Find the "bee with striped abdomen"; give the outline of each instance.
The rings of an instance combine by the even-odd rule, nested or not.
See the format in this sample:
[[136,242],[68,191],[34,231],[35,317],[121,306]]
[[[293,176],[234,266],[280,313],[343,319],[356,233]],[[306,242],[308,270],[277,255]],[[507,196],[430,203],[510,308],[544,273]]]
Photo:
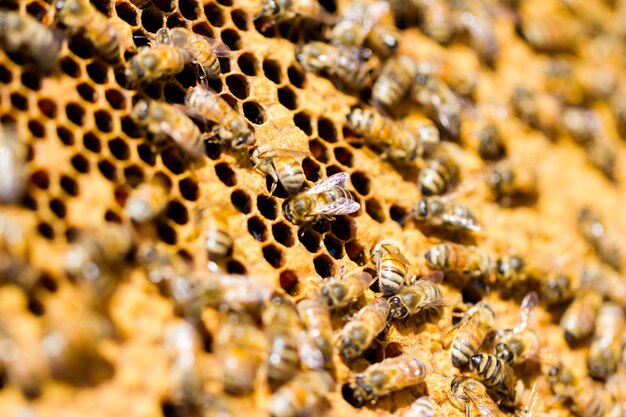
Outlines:
[[433,121],[432,121],[422,114],[416,113],[412,113],[403,118],[401,122],[405,129],[407,129],[417,140],[419,148],[417,154],[421,157],[423,153],[430,154],[436,149],[440,142],[440,136],[439,131]]
[[573,299],[577,292],[579,287],[579,282],[572,277],[569,273],[563,272],[559,273],[555,272],[549,272],[548,274],[540,278],[540,288],[539,292],[542,300],[549,306],[556,306],[561,305]]
[[334,389],[334,381],[329,373],[322,371],[307,371],[299,374],[292,380],[280,388],[271,396],[269,408],[272,417],[293,417],[315,415],[315,409],[328,395]]
[[508,160],[503,160],[493,165],[488,172],[486,179],[487,184],[492,191],[496,199],[502,204],[508,206],[523,198],[535,198],[538,194],[538,181],[536,171],[529,166],[516,161]]
[[622,343],[621,338],[624,332],[626,321],[622,308],[618,305],[614,303],[606,302],[599,309],[595,323],[595,330],[593,339],[590,346],[587,363],[590,376],[596,379],[606,381],[608,377],[615,373],[621,358]]
[[439,272],[425,276],[409,285],[401,288],[398,293],[389,298],[390,319],[401,319],[443,306],[445,303],[441,290],[437,284],[443,280],[443,274]]
[[547,379],[554,395],[568,401],[573,412],[577,415],[588,417],[603,417],[607,407],[604,400],[603,390],[598,387],[595,382],[589,379],[579,380],[567,369],[560,364],[550,368],[547,373]]
[[302,363],[311,369],[327,369],[332,365],[333,347],[333,331],[330,318],[330,311],[323,299],[306,299],[299,302],[296,307],[307,332],[304,342],[301,346],[300,353],[300,358]]
[[152,221],[164,211],[167,205],[168,199],[168,190],[164,180],[156,177],[151,181],[140,185],[130,193],[124,207],[125,213],[134,221],[138,223],[146,223]]
[[451,392],[449,395],[451,402],[459,409],[465,411],[466,417],[504,417],[505,415],[498,407],[498,406],[489,395],[486,388],[481,382],[466,376],[458,376],[451,381]]
[[573,301],[567,308],[563,314],[560,321],[560,326],[563,330],[566,341],[571,344],[576,344],[588,338],[593,333],[596,317],[599,309],[602,304],[602,296],[597,292],[589,289],[577,292],[576,296]]
[[341,274],[341,276],[333,276],[325,280],[320,290],[321,297],[326,300],[328,306],[332,309],[336,309],[344,307],[354,303],[371,284],[374,279],[369,273],[362,271],[356,271],[345,274]]
[[434,74],[429,71],[418,71],[410,94],[414,101],[423,108],[424,108],[428,115],[442,130],[449,138],[458,138],[461,130],[461,116],[462,108],[460,100],[445,82]]
[[465,314],[460,322],[451,330],[455,331],[450,351],[453,365],[459,368],[466,366],[472,357],[477,352],[489,330],[493,327],[495,319],[495,314],[489,305],[485,302],[480,302],[469,309]]
[[579,210],[578,215],[578,229],[587,242],[595,251],[598,257],[604,262],[617,271],[621,269],[622,258],[621,249],[617,238],[608,233],[606,225],[602,221],[598,213],[588,207],[584,207]]
[[412,210],[411,214],[414,219],[427,225],[433,227],[446,229],[452,231],[465,231],[480,232],[481,229],[472,213],[468,207],[447,197],[432,196],[421,199],[418,203]]
[[270,20],[265,26],[289,20],[306,18],[311,20],[330,23],[336,20],[323,9],[318,1],[314,0],[262,0],[262,6],[260,14],[255,17],[256,20],[262,18]]
[[417,182],[421,192],[425,196],[440,195],[451,189],[459,179],[459,168],[456,161],[449,153],[440,150],[435,152],[433,156],[427,160],[425,164],[420,171]]
[[394,295],[405,283],[407,274],[410,264],[408,260],[404,255],[396,243],[389,241],[382,240],[375,244],[370,253],[371,259],[375,264],[380,288],[385,296]]
[[337,337],[336,344],[340,356],[346,361],[351,361],[355,359],[368,348],[374,340],[385,328],[388,322],[389,308],[387,300],[383,299],[379,299],[371,304],[367,305],[359,310],[354,317],[342,328]]
[[513,407],[518,404],[523,393],[524,387],[522,381],[518,380],[512,368],[505,362],[495,356],[484,353],[474,354],[470,359],[469,364],[470,370],[475,371],[485,386],[492,389],[500,396],[499,403],[506,404]]
[[379,107],[387,111],[393,111],[395,107],[409,94],[417,72],[417,64],[413,59],[406,55],[398,55],[387,60],[382,69],[380,74],[372,86],[372,101]]
[[491,255],[483,249],[475,246],[464,245],[452,243],[444,243],[432,247],[426,252],[424,256],[430,268],[447,273],[455,273],[467,277],[489,277],[493,269],[493,261]]
[[274,181],[270,193],[272,195],[279,182],[288,194],[294,194],[300,191],[305,181],[305,175],[302,166],[302,160],[309,155],[307,152],[300,152],[287,149],[278,148],[274,149],[267,145],[262,145],[255,148],[252,152],[250,159],[256,168],[267,175]]
[[408,417],[435,417],[439,415],[440,411],[439,407],[433,402],[431,398],[427,396],[424,396],[417,399],[411,404],[403,416]]
[[[27,183],[27,171],[26,162],[28,154],[28,148],[20,139],[14,126],[4,125],[0,127],[0,204],[13,204],[18,202],[22,199]],[[2,18],[0,11],[0,19]]]

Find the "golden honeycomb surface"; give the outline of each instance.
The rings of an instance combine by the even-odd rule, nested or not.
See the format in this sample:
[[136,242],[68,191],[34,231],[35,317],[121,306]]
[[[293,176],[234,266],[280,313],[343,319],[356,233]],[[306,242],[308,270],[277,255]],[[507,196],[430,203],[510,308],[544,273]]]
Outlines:
[[[48,73],[39,74],[22,55],[0,51],[0,123],[15,124],[19,137],[28,143],[28,184],[21,204],[0,206],[0,213],[24,229],[28,262],[43,274],[30,288],[0,281],[0,324],[14,336],[26,371],[44,375],[41,393],[31,398],[6,379],[0,390],[0,414],[8,416],[161,416],[180,415],[170,406],[171,378],[163,339],[166,326],[183,321],[174,303],[150,282],[140,264],[129,261],[104,309],[113,333],[96,343],[101,366],[91,363],[96,374],[88,383],[79,384],[52,378],[39,348],[48,329],[68,326],[76,334],[91,326],[88,296],[65,272],[65,254],[76,238],[109,222],[130,225],[138,247],[149,242],[165,252],[177,253],[197,271],[205,271],[208,260],[200,239],[200,211],[208,208],[228,211],[228,227],[235,244],[226,264],[227,272],[249,274],[267,282],[277,291],[296,296],[298,284],[313,275],[327,277],[341,270],[367,266],[370,248],[382,238],[400,241],[415,275],[427,272],[423,252],[448,238],[404,219],[421,196],[415,170],[402,171],[356,140],[345,124],[352,105],[368,106],[359,96],[341,91],[329,79],[303,70],[296,58],[296,48],[310,36],[288,20],[268,29],[256,27],[260,3],[252,0],[155,0],[140,8],[128,0],[97,0],[92,3],[119,28],[120,42],[128,57],[162,27],[184,27],[226,43],[232,54],[220,59],[222,74],[208,84],[250,121],[258,143],[311,153],[302,163],[309,184],[337,172],[350,173],[349,190],[361,205],[360,211],[302,232],[283,216],[284,190],[271,195],[264,175],[218,144],[207,143],[207,156],[190,163],[182,159],[174,146],[153,143],[129,118],[135,96],[180,104],[197,79],[192,64],[176,76],[136,90],[125,89],[113,67],[104,63],[81,36],[64,36],[58,61]],[[492,106],[500,111],[498,122],[509,156],[537,170],[539,193],[535,203],[518,207],[503,207],[496,202],[482,179],[489,165],[476,153],[471,111],[464,112],[459,152],[462,184],[470,189],[457,197],[472,209],[483,229],[478,236],[464,239],[500,256],[514,253],[535,258],[548,270],[564,263],[575,275],[582,264],[597,257],[575,228],[578,208],[593,207],[621,240],[626,226],[626,143],[620,138],[608,101],[594,99],[589,105],[596,111],[617,158],[615,181],[610,181],[589,163],[584,150],[560,128],[552,138],[518,118],[510,104],[511,91],[521,84],[545,91],[551,88],[544,70],[552,55],[536,53],[516,32],[516,14],[500,4],[494,26],[500,45],[495,70],[481,64],[475,52],[460,40],[443,47],[412,26],[402,30],[399,51],[418,60],[434,59],[445,63],[453,73],[478,77],[477,89],[467,108]],[[462,416],[448,399],[450,380],[461,372],[453,367],[442,337],[453,323],[453,307],[445,307],[441,318],[433,323],[393,322],[370,353],[349,366],[335,356],[335,387],[319,415],[398,416],[419,396],[427,392],[445,415]],[[611,36],[579,39],[574,57],[580,62],[609,66],[623,84],[625,42],[620,30],[620,9],[603,1],[527,1],[522,2],[519,13],[569,15],[574,19],[602,26]],[[396,392],[358,410],[343,399],[341,388],[353,374],[397,351],[415,354],[434,369],[422,385]],[[224,403],[224,415],[266,415],[270,393],[261,367],[252,395],[235,397],[223,394],[214,338],[225,313],[206,308],[202,315],[204,352],[196,359],[206,392]],[[570,348],[558,324],[560,313],[542,305],[534,310],[533,325],[542,341],[542,360],[559,359],[580,378],[586,376],[586,347]],[[155,221],[145,225],[133,224],[122,209],[131,191],[156,176],[168,178],[168,207]],[[496,289],[485,296],[496,313],[496,328],[512,327],[518,318],[520,294],[507,300]],[[54,26],[54,3],[41,0],[0,1],[2,5]],[[552,416],[571,415],[543,385],[540,409]],[[460,305],[469,296],[446,279],[442,287],[450,306]],[[541,372],[536,368],[518,371],[529,389]],[[323,2],[331,11],[345,9],[349,1]],[[345,316],[332,315],[336,332],[345,323]],[[380,295],[368,289],[358,307]]]

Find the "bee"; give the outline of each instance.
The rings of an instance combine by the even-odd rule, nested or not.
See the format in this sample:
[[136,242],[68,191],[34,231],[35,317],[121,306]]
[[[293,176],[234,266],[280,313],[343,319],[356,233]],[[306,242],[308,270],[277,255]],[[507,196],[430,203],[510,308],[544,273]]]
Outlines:
[[268,145],[261,145],[254,149],[250,158],[255,167],[273,179],[273,184],[270,191],[270,195],[275,191],[276,187],[279,182],[289,194],[294,194],[300,191],[305,181],[305,175],[301,163],[302,159],[309,154],[305,152],[301,152],[285,149],[273,149]]
[[469,208],[462,204],[445,197],[432,196],[421,199],[418,203],[412,210],[411,214],[414,219],[435,228],[443,228],[452,231],[467,231],[480,232],[481,228]]
[[59,0],[55,3],[57,12],[56,17],[68,30],[72,34],[81,33],[88,39],[99,54],[108,62],[112,64],[120,64],[122,57],[120,51],[120,46],[117,32],[114,25],[110,22],[109,18],[96,9],[88,0]]
[[351,4],[343,13],[340,19],[333,28],[330,34],[330,38],[332,43],[354,47],[369,47],[378,55],[384,58],[389,56],[399,47],[399,36],[396,27],[381,22],[386,17],[390,17],[390,11],[388,3],[383,2],[367,3],[364,1],[356,1]]
[[462,2],[463,5],[460,10],[456,10],[456,15],[457,30],[466,34],[469,44],[476,52],[482,62],[491,67],[493,67],[498,54],[499,47],[496,34],[494,30],[494,19],[489,13],[488,6],[481,2]]
[[416,385],[422,382],[430,371],[429,367],[426,363],[415,357],[409,354],[403,354],[396,357],[386,359],[381,362],[370,365],[365,371],[354,376],[344,390],[351,405],[358,408],[363,407],[366,403],[373,402],[378,398],[410,386]]
[[587,379],[583,381],[578,381],[570,371],[559,364],[550,368],[547,375],[547,379],[554,394],[571,402],[571,407],[575,414],[586,417],[601,417],[605,415],[605,406],[602,393],[594,381]]
[[493,269],[493,261],[491,255],[481,248],[474,246],[469,246],[452,243],[444,243],[432,247],[426,252],[424,256],[430,268],[447,273],[451,272],[470,277],[489,277]]
[[496,125],[492,123],[487,123],[482,127],[478,133],[478,137],[479,141],[478,146],[478,151],[479,155],[483,160],[490,161],[494,161],[502,159],[506,154],[506,148],[501,136],[500,131]]
[[585,148],[588,161],[608,179],[612,181],[616,181],[616,169],[617,159],[616,161],[617,150],[611,142],[604,137],[598,137]]
[[230,314],[228,318],[220,323],[220,328],[215,339],[216,348],[215,349],[218,360],[222,365],[222,378],[225,392],[235,395],[246,395],[253,392],[258,368],[262,360],[261,352],[265,349],[261,343],[264,339],[262,332],[256,328],[248,316],[241,314]]
[[512,204],[519,199],[524,197],[529,198],[537,197],[538,192],[536,171],[529,166],[510,160],[503,160],[493,165],[488,172],[486,179],[487,184],[497,199],[503,204],[508,205]]
[[434,120],[443,131],[451,138],[458,138],[461,127],[461,114],[462,108],[460,100],[445,82],[435,75],[424,71],[418,71],[417,75],[410,94],[414,101],[425,109],[429,117]]
[[355,302],[362,293],[370,286],[373,281],[372,276],[366,272],[362,271],[358,271],[339,276],[333,276],[326,280],[321,288],[320,293],[331,309],[336,309],[347,306]]
[[394,242],[382,240],[376,243],[370,253],[371,258],[376,266],[380,287],[385,296],[393,295],[402,287],[405,282],[407,273],[410,266],[408,259],[404,255],[399,247]]
[[414,282],[411,285],[402,287],[396,294],[389,298],[389,315],[390,319],[400,319],[421,313],[428,310],[437,308],[444,305],[444,299],[440,288],[437,284],[443,279],[443,274],[439,273],[434,273]]
[[387,300],[383,299],[379,299],[373,303],[365,306],[359,310],[352,320],[347,323],[341,330],[336,340],[336,345],[340,355],[346,362],[354,360],[364,351],[369,347],[372,342],[386,327],[389,313],[389,308]]
[[460,368],[468,364],[473,356],[478,350],[488,332],[494,326],[495,315],[490,306],[485,302],[480,302],[469,309],[465,314],[459,324],[451,330],[456,330],[451,346],[451,356],[453,365]]
[[541,298],[549,306],[557,306],[567,302],[573,299],[579,287],[579,283],[568,273],[550,273],[546,276],[541,278],[540,289]]
[[270,346],[267,368],[268,381],[272,391],[293,378],[299,369],[300,363],[298,352],[298,335],[300,327],[300,320],[295,307],[283,297],[278,296],[274,296],[266,306],[262,314],[262,321],[266,330]]
[[360,204],[354,200],[351,194],[344,187],[349,177],[348,173],[340,172],[317,182],[309,189],[299,193],[287,200],[283,205],[283,211],[286,219],[295,225],[311,225],[322,219],[331,219],[336,215],[349,214],[360,210]]
[[343,46],[330,45],[319,41],[314,41],[300,47],[296,57],[305,71],[313,72],[330,78],[342,88],[358,91],[362,90],[369,82],[369,69],[363,58],[364,54],[360,49]]
[[515,255],[508,255],[497,258],[494,264],[494,274],[495,282],[505,289],[510,290],[516,287],[527,284],[531,276],[528,269],[528,265],[522,257]]
[[500,401],[514,406],[519,403],[524,388],[522,381],[518,380],[512,368],[505,362],[493,355],[484,353],[480,353],[472,356],[469,362],[470,369],[476,373],[486,387],[494,389],[502,397]]
[[152,221],[164,211],[168,201],[168,190],[166,185],[163,180],[156,178],[153,181],[139,185],[138,187],[131,192],[125,204],[124,211],[132,220],[138,223],[146,223]]
[[[27,182],[27,173],[26,161],[28,153],[28,148],[20,139],[14,127],[5,125],[0,127],[0,166],[2,170],[0,177],[0,204],[13,204],[20,201],[24,193]],[[3,17],[0,11],[0,19]]]
[[30,59],[43,71],[48,70],[57,60],[61,47],[61,43],[58,38],[50,29],[28,14],[22,15],[14,11],[0,10],[0,44],[7,52],[11,53],[21,51],[25,51]]
[[411,404],[403,416],[407,417],[436,417],[439,413],[439,408],[428,396],[424,396],[417,399]]
[[561,104],[554,96],[543,91],[534,90],[524,87],[517,87],[512,91],[511,98],[511,106],[515,111],[520,119],[527,123],[530,127],[540,130],[552,139],[556,135],[558,127],[560,127],[561,123],[562,108]]
[[159,139],[168,137],[191,156],[196,158],[204,155],[204,145],[202,136],[199,129],[185,113],[168,103],[153,101],[140,100],[135,105],[130,115],[131,119],[141,127],[145,129]]
[[181,72],[189,60],[188,54],[183,49],[174,47],[167,44],[155,44],[150,47],[146,46],[139,48],[136,55],[131,58],[124,70],[124,74],[128,88],[136,87],[137,85],[172,76]]
[[372,86],[372,99],[376,106],[386,110],[391,110],[403,100],[409,93],[412,85],[417,74],[417,64],[413,59],[406,55],[398,55],[387,60],[382,69],[380,74]]
[[327,369],[332,365],[333,345],[333,331],[330,319],[330,311],[326,303],[321,299],[306,299],[299,302],[296,306],[301,319],[307,331],[306,343],[303,346],[304,350],[300,355],[302,363],[311,369]]
[[504,417],[505,415],[498,407],[497,405],[488,394],[485,386],[480,382],[466,376],[458,376],[451,381],[451,393],[449,397],[452,403],[459,409],[465,411],[467,417]]
[[617,130],[622,139],[626,139],[626,96],[623,91],[618,91],[618,94],[613,94],[610,100],[611,109]]
[[446,152],[438,151],[431,158],[427,160],[425,164],[419,172],[418,183],[421,193],[426,196],[437,195],[443,194],[453,186],[459,180],[459,169],[456,161]]
[[420,156],[424,153],[431,154],[440,142],[440,136],[439,131],[434,123],[422,114],[414,113],[406,116],[402,121],[402,126],[416,137],[420,148],[418,148],[418,155]]
[[526,42],[535,50],[539,52],[551,53],[568,52],[575,52],[580,34],[580,29],[576,22],[572,19],[568,19],[563,13],[546,13],[530,15],[530,13],[522,13],[519,30]]
[[618,305],[613,303],[607,302],[600,307],[595,323],[595,331],[593,339],[590,346],[587,363],[589,371],[589,375],[594,378],[605,381],[610,376],[616,372],[621,354],[621,343],[620,338],[624,331],[626,320],[622,308]]
[[292,380],[276,391],[270,398],[270,415],[273,417],[295,417],[307,415],[315,415],[312,412],[328,395],[334,388],[334,381],[329,373],[321,371],[307,371],[299,374]]
[[581,286],[584,286],[598,293],[604,298],[620,305],[626,308],[626,282],[624,282],[620,274],[614,271],[605,265],[593,262],[584,266],[581,271]]
[[[444,45],[451,41],[456,32],[452,14],[448,2],[441,0],[413,0],[409,2],[416,6],[422,18],[420,27],[424,34],[435,40],[437,42]],[[401,2],[404,0],[396,0],[396,2]]]
[[563,314],[560,321],[560,326],[563,330],[566,341],[571,344],[575,344],[580,342],[592,335],[594,328],[596,317],[599,309],[602,304],[602,297],[598,292],[591,290],[582,290],[577,293],[573,301],[568,307]]
[[232,210],[214,208],[201,211],[200,214],[201,227],[204,231],[203,242],[203,247],[207,252],[210,261],[214,262],[226,258],[231,254],[234,243],[232,238],[229,232],[230,228],[228,220],[237,214]]
[[298,18],[303,18],[317,21],[328,22],[332,21],[331,17],[322,8],[317,0],[262,0],[262,8],[260,13],[255,19],[265,18],[269,19],[271,23],[281,22]]
[[607,228],[596,211],[588,207],[584,207],[579,210],[578,215],[578,229],[589,245],[593,247],[598,257],[604,262],[617,271],[621,270],[622,257],[621,250],[615,238],[607,233]]

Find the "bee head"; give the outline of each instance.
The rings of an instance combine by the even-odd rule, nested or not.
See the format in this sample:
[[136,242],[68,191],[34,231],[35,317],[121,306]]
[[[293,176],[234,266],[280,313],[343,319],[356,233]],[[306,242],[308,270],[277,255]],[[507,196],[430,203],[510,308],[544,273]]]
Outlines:
[[423,219],[427,218],[428,214],[429,214],[428,203],[426,199],[423,199],[419,201],[417,205],[414,209],[414,216],[419,220],[423,220]]
[[143,100],[139,100],[135,105],[131,113],[131,118],[140,123],[146,120],[148,116],[149,105],[147,101]]
[[398,296],[394,296],[389,299],[389,315],[390,319],[396,319],[403,318],[408,316],[408,310],[403,304]]
[[360,389],[356,387],[349,383],[346,383],[342,388],[342,394],[345,400],[355,408],[362,408],[365,404],[365,399],[364,399]]

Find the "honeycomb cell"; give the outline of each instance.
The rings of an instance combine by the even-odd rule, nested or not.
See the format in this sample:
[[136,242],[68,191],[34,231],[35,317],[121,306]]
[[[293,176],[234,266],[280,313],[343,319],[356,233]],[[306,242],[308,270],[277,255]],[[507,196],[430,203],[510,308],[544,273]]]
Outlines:
[[111,1],[97,1],[92,3],[96,9],[100,11],[103,14],[109,17],[113,16],[112,15],[112,11],[111,6],[112,6]]
[[238,189],[233,191],[231,195],[231,202],[236,209],[245,214],[249,214],[252,208],[251,199],[249,195],[243,190]]
[[26,11],[28,14],[37,18],[42,15],[47,11],[46,8],[39,3],[34,1],[34,2],[29,3],[26,7]]
[[138,185],[144,181],[144,173],[142,168],[137,165],[133,164],[132,165],[125,167],[123,171],[124,176],[126,184],[133,187]]
[[336,160],[345,166],[350,167],[354,166],[353,165],[353,155],[351,150],[345,147],[336,147],[334,150],[335,158]]
[[231,274],[245,274],[247,273],[247,269],[245,267],[242,263],[235,260],[229,260],[227,263],[227,272]]
[[61,200],[57,198],[53,198],[49,203],[50,210],[55,214],[55,216],[61,219],[65,218],[67,213],[66,214],[66,209],[65,205]]
[[278,212],[276,201],[271,197],[263,195],[257,195],[257,207],[260,213],[266,218],[270,220],[274,220],[277,218]]
[[248,97],[249,93],[249,88],[248,83],[246,79],[243,75],[237,74],[232,74],[226,77],[226,84],[228,87],[230,92],[237,98],[242,100]]
[[108,79],[108,67],[103,63],[96,60],[87,65],[86,70],[89,77],[93,81],[98,84],[103,84],[107,83]]
[[0,65],[0,83],[7,84],[11,83],[11,82],[13,78],[11,71],[5,66],[1,64]]
[[152,3],[160,10],[165,13],[168,13],[174,11],[176,7],[176,2],[172,0],[152,0]]
[[314,267],[317,273],[320,277],[325,278],[333,275],[334,265],[333,259],[329,256],[325,254],[320,254],[313,259]]
[[279,85],[282,81],[282,72],[280,64],[278,62],[271,59],[265,59],[262,66],[265,76],[274,83]]
[[117,110],[121,110],[126,108],[126,97],[120,91],[113,89],[108,89],[105,93],[105,98],[106,100],[112,108]]
[[179,190],[183,198],[189,201],[197,201],[199,197],[199,188],[197,183],[193,179],[188,177],[189,178],[182,179],[179,183]]
[[189,65],[185,65],[184,69],[180,73],[176,74],[175,78],[181,85],[184,88],[194,87],[197,83],[196,69],[195,66]]
[[91,103],[95,103],[97,101],[98,95],[97,91],[88,83],[81,83],[76,86],[77,91],[83,100]]
[[320,177],[321,166],[316,162],[312,159],[307,157],[302,162],[303,171],[307,180],[313,182],[317,182]]
[[51,225],[46,222],[39,222],[37,226],[37,232],[43,237],[48,240],[54,240],[55,236],[55,234],[54,230]]
[[262,242],[266,241],[268,237],[268,233],[267,228],[262,219],[258,216],[254,216],[247,220],[249,221],[247,223],[248,232],[253,236],[255,240]]
[[282,289],[287,293],[291,293],[297,284],[298,282],[298,275],[293,271],[288,269],[281,272],[279,276],[279,284]]
[[151,166],[154,166],[156,162],[156,154],[152,145],[148,143],[143,143],[137,146],[137,151],[139,156],[142,161]]
[[344,255],[344,251],[343,242],[330,234],[325,236],[324,240],[324,244],[327,251],[333,258],[337,259],[341,259]]
[[46,313],[44,305],[41,301],[36,298],[33,294],[29,294],[26,306],[27,310],[32,314],[37,317],[41,317],[42,316]]
[[163,96],[168,98],[168,102],[176,104],[183,104],[186,96],[186,91],[182,87],[177,84],[173,83],[169,83],[163,86]]
[[311,253],[315,253],[319,251],[321,243],[321,235],[315,231],[311,229],[307,229],[298,233],[298,239],[303,246]]
[[189,20],[194,21],[200,17],[200,10],[201,10],[200,6],[196,1],[192,0],[179,0],[178,4],[179,10],[183,17]]
[[396,205],[392,205],[389,210],[389,215],[392,220],[401,225],[405,225],[404,224],[407,220],[409,216],[409,210],[408,210],[403,207]]
[[57,114],[57,107],[56,103],[52,100],[46,99],[47,98],[43,98],[38,101],[38,107],[42,114],[51,119],[55,118]]
[[293,120],[295,125],[307,135],[310,136],[312,135],[312,131],[311,118],[307,113],[303,112],[299,112],[293,115]]
[[221,5],[229,7],[233,5],[233,0],[217,0],[217,3],[221,4]]
[[267,38],[272,38],[276,36],[276,31],[275,26],[269,17],[263,17],[256,18],[252,21],[257,32],[263,36]]
[[170,28],[182,27],[186,28],[187,24],[185,19],[176,14],[172,14],[167,17],[166,26]]
[[157,225],[157,234],[160,240],[167,244],[171,245],[175,245],[177,242],[177,235],[176,230],[166,223],[160,222]]
[[239,30],[246,31],[248,30],[248,17],[247,13],[243,10],[239,9],[235,9],[231,11],[231,19],[235,25]]
[[111,210],[107,210],[104,215],[104,218],[105,222],[112,223],[122,223],[122,219],[120,215],[116,212]]
[[303,88],[306,78],[305,74],[302,69],[294,65],[288,67],[287,73],[289,81],[291,85],[297,88]]
[[127,144],[123,139],[119,138],[114,139],[109,141],[108,146],[111,153],[116,159],[121,160],[128,160],[130,156],[130,150]]
[[91,43],[81,34],[73,36],[68,39],[68,47],[71,52],[76,56],[83,59],[89,59],[93,57],[93,49]]
[[73,133],[68,129],[63,126],[58,126],[56,130],[57,135],[60,140],[64,145],[68,146],[72,146],[75,142]]
[[30,177],[30,183],[40,189],[45,190],[49,189],[50,182],[49,175],[44,169],[40,169],[33,172]]
[[290,110],[295,110],[298,106],[297,101],[297,97],[294,91],[288,86],[285,86],[278,89],[278,99],[281,104],[285,107]]
[[217,27],[221,27],[224,25],[225,21],[223,13],[223,9],[217,4],[211,2],[204,6],[204,11],[205,15],[212,26]]
[[338,173],[344,172],[344,170],[340,167],[336,165],[328,165],[326,168],[326,176],[329,177]]
[[18,93],[12,93],[10,96],[10,100],[13,107],[22,111],[27,111],[28,109],[28,99],[24,96]]
[[371,185],[369,177],[364,172],[360,171],[356,171],[351,174],[351,181],[352,185],[357,192],[362,196],[366,196],[370,193],[371,189]]
[[230,29],[224,29],[220,35],[223,43],[227,45],[232,51],[235,51],[241,49],[241,40],[239,35],[236,30]]
[[128,3],[124,2],[119,2],[121,3],[117,3],[115,7],[117,16],[127,23],[131,26],[137,26],[138,22],[138,16],[135,8]]
[[115,180],[117,176],[117,171],[115,165],[113,164],[109,161],[105,159],[100,161],[99,161],[97,165],[100,172],[105,178],[111,181]]
[[189,219],[189,215],[187,210],[184,205],[177,201],[171,201],[168,205],[165,212],[167,217],[176,223],[180,225],[184,225],[188,223]]
[[383,208],[376,198],[371,198],[366,201],[365,206],[365,210],[368,215],[373,219],[380,223],[384,223],[386,219],[385,213]]
[[292,247],[295,243],[292,230],[290,226],[282,221],[272,225],[272,235],[276,241],[284,246],[288,247]]
[[179,150],[171,147],[161,152],[161,160],[166,168],[171,172],[176,175],[182,174],[186,170],[186,166],[183,160]]
[[101,152],[102,146],[101,147],[101,142],[97,135],[92,132],[88,132],[83,135],[83,144],[85,148],[95,153],[97,153]]
[[89,161],[83,156],[79,154],[77,154],[72,157],[70,161],[72,166],[77,172],[81,173],[85,173],[89,172],[90,168]]
[[212,28],[205,22],[201,22],[196,24],[192,27],[192,31],[197,34],[205,36],[212,39],[215,39],[215,34]]
[[132,138],[138,138],[142,137],[142,132],[140,129],[130,117],[126,116],[121,119],[121,128],[123,132],[127,135]]
[[250,53],[244,53],[239,56],[237,62],[238,66],[241,72],[246,75],[251,76],[255,76],[257,73],[257,61],[254,55]]
[[367,261],[367,257],[365,249],[358,243],[354,239],[344,244],[346,253],[351,261],[355,262],[357,265],[361,266],[365,265]]
[[215,165],[215,170],[216,174],[222,183],[230,187],[237,185],[236,175],[234,171],[230,167],[227,163],[223,162]]
[[334,124],[331,120],[324,117],[319,117],[317,124],[318,132],[318,136],[325,141],[332,143],[337,142],[337,131]]
[[81,105],[77,103],[69,103],[66,107],[66,115],[69,120],[78,126],[82,126],[84,122],[85,111]]
[[259,125],[264,123],[265,119],[264,112],[262,106],[254,101],[248,101],[244,103],[242,107],[245,118],[251,122],[251,123]]
[[269,245],[264,246],[262,250],[263,256],[266,261],[273,267],[278,269],[284,265],[285,259],[282,250],[276,246],[272,244],[267,244]]
[[58,284],[54,277],[47,273],[42,273],[40,277],[39,278],[39,284],[50,293],[54,293],[58,291]]
[[142,27],[148,32],[155,33],[164,26],[164,21],[162,13],[160,11],[152,9],[143,9],[141,16]]
[[35,137],[40,138],[44,138],[46,135],[46,131],[45,126],[38,121],[34,120],[30,120],[28,123],[28,128],[31,134]]
[[20,79],[22,84],[30,90],[37,91],[41,89],[41,82],[42,78],[40,74],[34,71],[28,70],[24,70],[21,75]]
[[[134,31],[133,32],[133,44],[134,42],[136,48],[147,46],[150,44],[150,39],[143,30],[136,30]],[[126,85],[126,82],[122,82],[118,81],[118,83],[122,86]],[[122,72],[118,72],[118,74],[122,74]]]
[[327,163],[329,158],[328,158],[326,145],[317,139],[309,140],[309,149],[313,157],[318,161],[322,163]]
[[101,132],[108,133],[112,132],[114,129],[114,123],[112,118],[108,111],[104,110],[99,110],[94,113],[94,117],[95,123],[97,127]]
[[60,186],[62,190],[70,196],[74,197],[78,196],[80,191],[78,184],[74,179],[69,176],[65,175],[61,175],[60,180]]

